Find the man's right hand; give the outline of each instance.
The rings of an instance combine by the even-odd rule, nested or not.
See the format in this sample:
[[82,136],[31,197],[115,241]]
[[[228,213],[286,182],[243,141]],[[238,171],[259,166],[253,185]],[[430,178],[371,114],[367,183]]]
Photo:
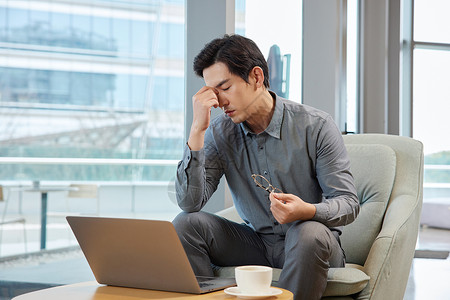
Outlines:
[[209,125],[211,117],[211,109],[212,107],[216,108],[219,107],[218,91],[212,87],[204,86],[194,95],[192,99],[193,103],[193,120],[189,138],[188,145],[192,151],[197,151],[203,148],[204,142],[204,136],[205,132]]

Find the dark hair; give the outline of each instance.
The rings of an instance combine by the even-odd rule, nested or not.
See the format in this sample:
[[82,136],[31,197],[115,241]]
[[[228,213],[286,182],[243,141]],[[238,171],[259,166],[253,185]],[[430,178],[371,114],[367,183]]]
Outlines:
[[225,64],[231,73],[240,77],[246,82],[248,83],[248,77],[251,71],[255,66],[259,66],[263,70],[264,78],[264,87],[269,88],[268,66],[264,57],[256,44],[251,40],[245,37],[235,34],[237,35],[226,35],[222,38],[218,38],[213,40],[207,44],[205,46],[195,58],[193,63],[194,71],[198,76],[203,77],[203,70],[211,66],[216,63],[221,62]]

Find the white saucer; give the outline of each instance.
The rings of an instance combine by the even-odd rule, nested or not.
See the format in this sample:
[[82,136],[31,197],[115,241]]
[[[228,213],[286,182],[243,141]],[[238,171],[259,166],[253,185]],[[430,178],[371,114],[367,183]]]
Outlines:
[[256,294],[258,295],[250,294],[244,294],[240,291],[238,287],[229,287],[224,290],[225,293],[229,295],[236,296],[243,299],[260,299],[278,295],[282,293],[282,290],[275,288],[271,287],[268,293],[264,294]]

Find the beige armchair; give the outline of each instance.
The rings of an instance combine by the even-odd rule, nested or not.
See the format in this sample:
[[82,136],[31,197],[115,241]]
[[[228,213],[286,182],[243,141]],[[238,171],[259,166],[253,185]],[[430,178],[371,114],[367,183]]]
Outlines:
[[[403,299],[415,250],[422,204],[423,170],[423,147],[421,143],[411,138],[378,134],[361,134],[344,136],[361,205],[361,211],[355,222],[345,226],[341,238],[342,246],[346,253],[347,263],[345,268],[330,268],[328,276],[328,282],[323,299]],[[241,221],[235,209],[232,207],[218,213],[237,222]],[[216,275],[228,277],[233,276],[234,268],[218,268]],[[275,281],[279,276],[281,270],[277,269],[273,271]]]

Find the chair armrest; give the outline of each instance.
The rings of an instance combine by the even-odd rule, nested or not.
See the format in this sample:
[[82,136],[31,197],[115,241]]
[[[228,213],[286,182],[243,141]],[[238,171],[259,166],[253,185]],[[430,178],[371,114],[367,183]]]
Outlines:
[[[371,279],[365,289],[359,294],[357,299],[402,299],[406,287],[408,276],[402,276],[405,272],[409,274],[416,244],[422,203],[421,196],[415,197],[408,195],[401,195],[391,199],[384,218],[382,229],[372,246],[367,259],[364,265],[364,271]],[[383,288],[376,288],[379,284]]]

